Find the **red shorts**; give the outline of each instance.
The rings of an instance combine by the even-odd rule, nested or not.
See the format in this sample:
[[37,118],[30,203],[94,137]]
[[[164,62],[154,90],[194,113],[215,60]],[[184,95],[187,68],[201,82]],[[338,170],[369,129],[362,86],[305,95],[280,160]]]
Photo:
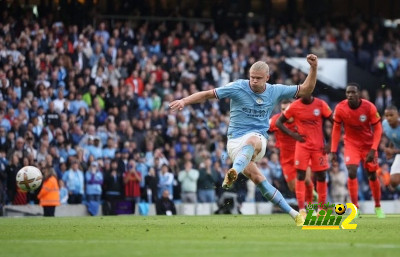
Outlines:
[[311,151],[302,147],[297,144],[296,143],[295,158],[295,167],[297,170],[301,170],[306,171],[306,170],[309,166],[313,172],[324,171],[328,169],[329,167],[328,159],[328,155],[323,153],[322,151]]
[[296,178],[296,169],[294,165],[294,151],[289,151],[281,150],[280,153],[280,160],[284,177],[286,181],[287,182],[288,182]]
[[378,154],[376,150],[375,154],[374,159],[372,162],[366,163],[365,160],[367,155],[371,149],[369,148],[361,148],[356,146],[350,145],[345,145],[344,150],[344,156],[346,165],[356,165],[358,166],[362,160],[364,168],[369,171],[376,171],[378,168]]

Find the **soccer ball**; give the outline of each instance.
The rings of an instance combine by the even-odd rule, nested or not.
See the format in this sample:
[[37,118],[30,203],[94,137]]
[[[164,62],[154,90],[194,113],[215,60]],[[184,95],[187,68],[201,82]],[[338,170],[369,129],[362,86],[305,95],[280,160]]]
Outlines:
[[25,166],[19,170],[16,176],[16,181],[19,188],[23,191],[33,191],[37,189],[38,189],[42,182],[43,177],[41,171],[37,168],[33,166]]
[[343,204],[336,204],[335,207],[335,212],[339,215],[343,215],[346,211],[346,206]]

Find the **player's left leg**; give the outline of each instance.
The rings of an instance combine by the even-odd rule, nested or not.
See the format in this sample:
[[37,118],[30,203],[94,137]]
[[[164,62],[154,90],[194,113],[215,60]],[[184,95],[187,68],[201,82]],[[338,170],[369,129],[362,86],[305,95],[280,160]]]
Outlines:
[[304,218],[295,210],[288,204],[280,192],[266,180],[265,176],[259,171],[254,161],[251,161],[245,169],[244,174],[245,175],[256,184],[257,187],[265,198],[275,204],[279,206],[282,210],[290,215],[295,221],[297,226],[301,226],[304,222]]
[[372,195],[374,199],[375,203],[375,212],[378,218],[385,218],[385,214],[384,214],[380,204],[381,196],[381,191],[380,182],[378,178],[377,177],[376,171],[368,171],[368,176],[369,184],[371,189]]
[[[308,167],[306,171],[305,184],[305,201],[307,204],[311,203],[312,205],[314,198],[315,195],[318,196],[317,192],[315,192],[314,188],[314,184],[312,178],[312,172],[310,167]],[[315,200],[317,200],[316,198]]]
[[317,184],[318,202],[320,204],[324,205],[326,204],[327,196],[327,189],[326,174],[326,170],[322,171],[313,172],[316,178]]
[[[226,189],[230,188],[236,180],[239,173],[243,172],[249,163],[257,157],[261,151],[265,154],[266,145],[266,141],[265,137],[260,134],[256,133],[251,133],[243,137],[243,142],[239,142],[238,146],[240,149],[237,154],[231,154],[231,159],[233,159],[233,165],[231,169],[229,169],[225,176],[222,186],[225,190]],[[229,146],[229,142],[228,141],[228,149],[233,146]]]
[[376,152],[375,155],[373,162],[364,163],[364,167],[367,171],[368,178],[369,182],[369,184],[375,203],[375,211],[378,218],[385,218],[385,215],[382,210],[380,202],[381,198],[381,188],[379,179],[377,176],[376,170],[378,169],[378,163],[377,161],[378,157]]

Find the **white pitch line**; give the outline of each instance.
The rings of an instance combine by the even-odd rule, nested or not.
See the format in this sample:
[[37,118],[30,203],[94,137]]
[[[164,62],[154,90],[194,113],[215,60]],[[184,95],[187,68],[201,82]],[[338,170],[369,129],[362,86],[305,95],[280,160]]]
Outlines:
[[[252,244],[257,245],[266,245],[264,246],[273,245],[292,245],[305,246],[309,245],[313,247],[313,249],[318,248],[325,249],[330,247],[336,249],[339,247],[354,247],[361,248],[384,249],[400,249],[400,244],[380,244],[356,243],[346,242],[342,243],[338,242],[329,243],[325,243],[319,247],[315,242],[261,242],[247,242],[246,245]],[[73,239],[75,240],[55,239],[56,240],[48,239],[30,239],[26,240],[20,239],[3,239],[0,241],[0,245],[9,243],[28,244],[46,244],[50,243],[52,244],[56,243],[67,244],[75,243],[88,244],[131,244],[137,242],[149,241],[154,242],[154,240],[144,240],[142,239],[138,240],[134,239],[130,240],[107,240],[109,239],[101,240],[84,240],[86,239],[79,240]],[[192,240],[179,240],[181,241],[173,241],[174,244],[186,244],[190,241],[190,243],[202,243],[200,244],[209,243],[213,244],[217,243],[221,244],[225,244],[225,242],[221,240],[222,241],[208,240],[204,241]]]

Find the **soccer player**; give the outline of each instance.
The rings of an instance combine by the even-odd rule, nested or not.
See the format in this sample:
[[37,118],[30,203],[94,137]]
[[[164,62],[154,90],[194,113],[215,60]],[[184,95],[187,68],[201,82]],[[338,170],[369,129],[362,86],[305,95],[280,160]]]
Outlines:
[[267,83],[269,79],[269,67],[265,62],[259,61],[255,62],[251,67],[249,73],[250,80],[239,80],[229,83],[225,86],[210,90],[198,92],[182,99],[171,102],[169,107],[173,110],[181,110],[187,105],[203,102],[208,99],[217,99],[230,98],[230,122],[227,135],[228,139],[227,146],[227,150],[230,157],[233,162],[233,166],[226,174],[222,186],[225,189],[230,188],[237,179],[239,173],[242,173],[255,183],[265,198],[277,205],[294,219],[297,225],[300,226],[304,223],[304,218],[296,211],[289,206],[280,192],[269,183],[259,170],[255,163],[262,158],[265,154],[268,136],[269,120],[271,112],[276,104],[282,99],[300,97],[311,94],[315,88],[318,62],[315,55],[311,54],[307,56],[307,60],[310,65],[310,71],[305,80],[301,85],[296,86],[274,85]]
[[[296,196],[300,212],[303,216],[307,215],[305,207],[305,183],[306,171],[311,162],[311,171],[314,172],[317,182],[318,203],[326,204],[327,194],[326,171],[329,167],[327,154],[329,150],[325,149],[325,145],[323,133],[323,124],[324,118],[332,120],[332,112],[327,103],[320,99],[310,95],[306,95],[292,103],[288,109],[281,115],[277,121],[277,127],[297,141],[295,145],[295,161],[294,165],[297,171],[296,190]],[[290,130],[283,124],[286,122],[293,118],[297,127],[297,133]]]
[[341,126],[344,125],[344,151],[345,161],[348,171],[348,189],[352,203],[358,207],[358,192],[357,169],[362,160],[364,167],[368,172],[369,183],[375,203],[375,211],[378,218],[384,218],[385,216],[380,206],[381,191],[379,180],[376,175],[376,171],[378,167],[377,158],[377,148],[381,139],[382,131],[381,119],[374,104],[364,99],[360,99],[360,86],[356,83],[349,83],[346,88],[346,100],[341,101],[336,107],[333,115],[334,123],[331,141],[331,148],[332,162],[337,162],[337,150],[341,134]]
[[[295,149],[296,141],[297,140],[285,133],[276,126],[276,122],[281,115],[290,105],[291,101],[285,98],[280,105],[281,109],[281,113],[276,114],[270,118],[270,125],[269,132],[274,133],[276,140],[276,146],[280,151],[279,155],[284,177],[287,183],[288,187],[291,192],[295,192],[296,176],[296,169],[294,165],[295,161]],[[313,202],[314,185],[311,178],[311,170],[307,169],[306,173],[305,184],[306,190],[305,195],[305,199],[306,203]],[[291,131],[296,132],[297,130],[293,117],[285,122],[285,126]]]
[[392,146],[384,149],[387,158],[390,159],[395,156],[393,163],[390,170],[390,178],[391,184],[395,189],[400,183],[400,122],[398,110],[395,106],[388,106],[385,110],[384,115],[385,119],[382,123],[383,131],[390,141]]

